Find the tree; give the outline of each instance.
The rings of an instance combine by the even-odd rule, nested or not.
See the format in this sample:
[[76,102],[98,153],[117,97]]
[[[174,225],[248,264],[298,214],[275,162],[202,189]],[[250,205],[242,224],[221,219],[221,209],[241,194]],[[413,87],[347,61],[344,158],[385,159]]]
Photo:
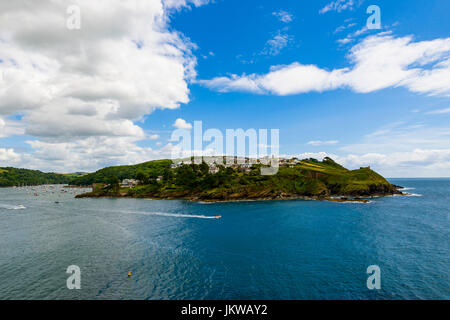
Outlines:
[[115,192],[118,192],[120,188],[120,181],[118,177],[114,175],[108,177],[107,182],[109,185],[109,189]]
[[173,173],[171,169],[169,168],[165,168],[163,172],[163,180],[167,183],[171,182],[173,178]]
[[143,185],[147,184],[148,180],[148,176],[144,170],[140,169],[138,169],[136,174],[136,178],[139,182],[142,186]]
[[208,174],[209,172],[209,168],[208,164],[204,161],[200,164],[200,170],[202,175],[204,176]]

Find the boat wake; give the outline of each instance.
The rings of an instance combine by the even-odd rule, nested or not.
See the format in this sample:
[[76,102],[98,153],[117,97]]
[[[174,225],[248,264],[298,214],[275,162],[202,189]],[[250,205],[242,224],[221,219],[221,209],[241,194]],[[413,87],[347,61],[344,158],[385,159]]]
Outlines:
[[209,216],[199,215],[179,214],[172,213],[154,212],[142,212],[134,211],[128,213],[132,213],[144,215],[161,216],[167,217],[186,218],[209,219],[219,219],[222,217],[220,216]]
[[26,207],[22,205],[12,205],[4,204],[0,204],[0,209],[13,210],[21,210],[26,209]]
[[374,202],[372,201],[363,202],[359,201],[353,201],[349,200],[351,201],[346,201],[340,202],[332,201],[336,203],[349,204],[369,204]]

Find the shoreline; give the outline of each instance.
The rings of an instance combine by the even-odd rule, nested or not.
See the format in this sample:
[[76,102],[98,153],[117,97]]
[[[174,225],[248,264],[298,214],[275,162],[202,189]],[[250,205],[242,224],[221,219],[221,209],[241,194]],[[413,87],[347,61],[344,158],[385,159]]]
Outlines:
[[324,201],[342,203],[371,203],[369,199],[385,197],[398,195],[399,196],[405,196],[405,193],[399,192],[400,193],[384,194],[377,194],[365,196],[337,195],[323,197],[319,196],[303,196],[299,195],[291,196],[253,198],[219,199],[203,199],[196,197],[167,197],[145,196],[114,195],[98,195],[87,193],[78,195],[74,198],[99,198],[118,199],[122,198],[156,200],[182,200],[207,204],[233,202],[254,202],[265,201],[294,200],[317,201]]

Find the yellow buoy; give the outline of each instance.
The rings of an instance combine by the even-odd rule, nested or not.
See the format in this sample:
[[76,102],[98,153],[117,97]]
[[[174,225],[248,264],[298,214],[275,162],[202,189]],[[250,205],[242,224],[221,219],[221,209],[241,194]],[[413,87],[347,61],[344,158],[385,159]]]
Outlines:
[[131,277],[131,272],[128,272],[128,277]]

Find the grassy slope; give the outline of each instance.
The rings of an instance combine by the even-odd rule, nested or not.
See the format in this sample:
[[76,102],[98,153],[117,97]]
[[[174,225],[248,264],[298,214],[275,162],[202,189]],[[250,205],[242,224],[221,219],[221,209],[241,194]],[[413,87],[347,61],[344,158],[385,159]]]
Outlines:
[[57,173],[64,176],[70,179],[71,180],[82,177],[89,174],[90,173],[82,172],[77,172],[73,173]]

